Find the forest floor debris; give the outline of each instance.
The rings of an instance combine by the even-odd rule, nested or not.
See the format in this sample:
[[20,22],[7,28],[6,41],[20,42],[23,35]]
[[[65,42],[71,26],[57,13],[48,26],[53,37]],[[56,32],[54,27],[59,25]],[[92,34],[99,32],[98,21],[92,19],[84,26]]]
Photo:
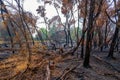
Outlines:
[[105,52],[95,52],[91,54],[90,62],[91,68],[89,68],[87,69],[82,66],[83,60],[79,58],[77,58],[75,54],[75,56],[68,55],[70,56],[64,57],[64,58],[59,55],[61,54],[57,54],[53,51],[47,53],[47,51],[43,53],[40,52],[42,51],[39,51],[31,55],[31,63],[30,67],[25,73],[21,74],[23,70],[24,71],[26,69],[27,63],[24,55],[20,55],[16,54],[8,58],[1,61],[0,62],[0,80],[8,79],[12,77],[17,74],[18,74],[17,76],[11,79],[12,80],[46,80],[47,74],[45,73],[49,73],[47,71],[47,66],[49,66],[50,74],[50,80],[120,80],[120,73],[119,69],[120,65],[119,63],[120,61],[119,56],[120,58],[120,54],[115,53],[116,60],[107,59],[106,57],[107,53]]

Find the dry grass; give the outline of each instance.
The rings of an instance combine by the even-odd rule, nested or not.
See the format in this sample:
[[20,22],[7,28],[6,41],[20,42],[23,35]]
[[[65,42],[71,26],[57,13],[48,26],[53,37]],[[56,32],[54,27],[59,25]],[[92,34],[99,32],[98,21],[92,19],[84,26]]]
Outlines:
[[[33,80],[35,79],[35,76],[38,76],[38,75],[34,75],[33,75],[36,70],[36,68],[39,75],[39,78],[40,76],[41,78],[41,79],[45,77],[46,77],[47,70],[47,66],[49,66],[51,70],[55,68],[54,67],[59,60],[61,60],[62,57],[58,55],[53,51],[49,52],[50,51],[47,51],[46,47],[40,44],[36,43],[35,45],[31,47],[31,53],[32,53],[30,57],[31,57],[31,61],[29,66],[29,70],[28,70],[24,73],[22,73],[26,70],[28,62],[28,51],[26,47],[26,45],[22,45],[22,47],[19,52],[18,54],[15,54],[11,56],[7,59],[0,61],[0,80],[8,79],[12,78],[12,80],[16,80],[21,79],[24,77],[26,77],[26,80],[29,78],[31,78]],[[20,76],[21,72],[22,74],[20,78]],[[44,75],[42,74],[45,73]]]

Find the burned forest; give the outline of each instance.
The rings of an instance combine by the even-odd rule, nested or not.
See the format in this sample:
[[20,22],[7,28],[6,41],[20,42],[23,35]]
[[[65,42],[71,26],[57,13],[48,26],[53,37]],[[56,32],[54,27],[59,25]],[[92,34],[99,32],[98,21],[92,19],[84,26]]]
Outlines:
[[0,0],[0,80],[120,80],[120,22],[120,0]]

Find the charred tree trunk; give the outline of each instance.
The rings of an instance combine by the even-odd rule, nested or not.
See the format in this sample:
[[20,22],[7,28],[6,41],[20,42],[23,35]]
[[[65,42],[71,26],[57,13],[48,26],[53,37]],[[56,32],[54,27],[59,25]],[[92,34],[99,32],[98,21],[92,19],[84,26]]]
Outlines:
[[84,39],[85,35],[83,34],[81,35],[83,35],[81,47],[81,58],[85,57],[84,56],[84,41],[85,43]]
[[118,20],[116,25],[115,32],[113,36],[112,43],[111,43],[109,52],[108,56],[109,58],[113,58],[114,60],[114,56],[113,55],[116,42],[118,37],[120,25],[120,14],[118,14]]
[[108,57],[110,58],[114,58],[113,55],[114,49],[116,42],[116,38],[117,40],[119,30],[118,25],[115,30],[115,34],[114,32],[112,43],[111,43],[109,52]]
[[70,24],[68,22],[68,36],[70,41],[71,47],[73,47],[73,43],[70,31]]
[[82,34],[83,37],[82,38],[81,51],[81,58],[85,57],[84,56],[84,44],[85,40],[84,42],[85,37],[85,33],[84,32],[86,20],[87,12],[87,0],[85,2],[85,17],[83,21],[83,25]]
[[104,50],[103,49],[103,44],[102,46],[103,41],[101,40],[103,39],[100,27],[98,30],[99,42],[100,51]]
[[108,33],[107,27],[109,23],[110,22],[106,21],[105,31],[104,42],[105,46],[104,44],[105,48],[107,48],[107,44],[108,45],[106,41],[107,39],[107,31]]
[[64,28],[65,36],[66,40],[66,44],[63,46],[66,47],[69,43],[69,41],[68,36],[69,38],[68,33],[68,29],[67,31],[68,25],[68,16],[66,14],[66,22]]
[[85,58],[83,64],[83,66],[87,68],[90,67],[89,62],[90,55],[91,49],[91,33],[93,32],[91,32],[93,25],[93,18],[95,5],[95,0],[90,0],[90,9],[88,21],[88,29],[87,34],[86,47]]
[[[115,46],[115,50],[118,51],[119,49],[119,39],[118,36],[116,42]],[[118,34],[119,34],[119,33],[118,32]]]

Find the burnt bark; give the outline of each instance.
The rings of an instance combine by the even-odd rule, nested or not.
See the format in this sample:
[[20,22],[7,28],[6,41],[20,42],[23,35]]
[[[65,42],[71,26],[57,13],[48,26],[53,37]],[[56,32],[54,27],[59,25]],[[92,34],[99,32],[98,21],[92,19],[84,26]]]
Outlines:
[[[116,12],[118,16],[118,22],[117,19],[115,20],[117,21],[115,31],[113,36],[112,43],[111,43],[109,52],[108,57],[114,59],[115,59],[113,55],[114,55],[113,52],[114,54],[115,45],[118,37],[120,25],[120,13],[116,11]],[[114,1],[114,3],[115,3],[115,2]],[[116,7],[116,6],[115,5],[115,7]]]
[[91,49],[91,42],[92,38],[91,40],[92,36],[92,30],[91,32],[93,25],[93,21],[94,17],[93,19],[94,15],[95,4],[95,0],[90,0],[90,8],[88,22],[88,29],[87,33],[86,46],[85,58],[83,64],[83,66],[87,68],[90,67],[89,62],[90,55]]
[[118,37],[119,30],[118,25],[115,30],[115,34],[114,32],[112,43],[111,43],[109,52],[108,57],[110,58],[114,58],[113,53],[114,53],[114,49],[116,42],[116,40]]
[[82,34],[83,37],[82,38],[81,51],[81,58],[85,57],[84,56],[84,44],[85,40],[84,42],[85,37],[85,33],[84,32],[86,20],[87,12],[87,0],[85,2],[85,17],[83,21],[83,25]]

